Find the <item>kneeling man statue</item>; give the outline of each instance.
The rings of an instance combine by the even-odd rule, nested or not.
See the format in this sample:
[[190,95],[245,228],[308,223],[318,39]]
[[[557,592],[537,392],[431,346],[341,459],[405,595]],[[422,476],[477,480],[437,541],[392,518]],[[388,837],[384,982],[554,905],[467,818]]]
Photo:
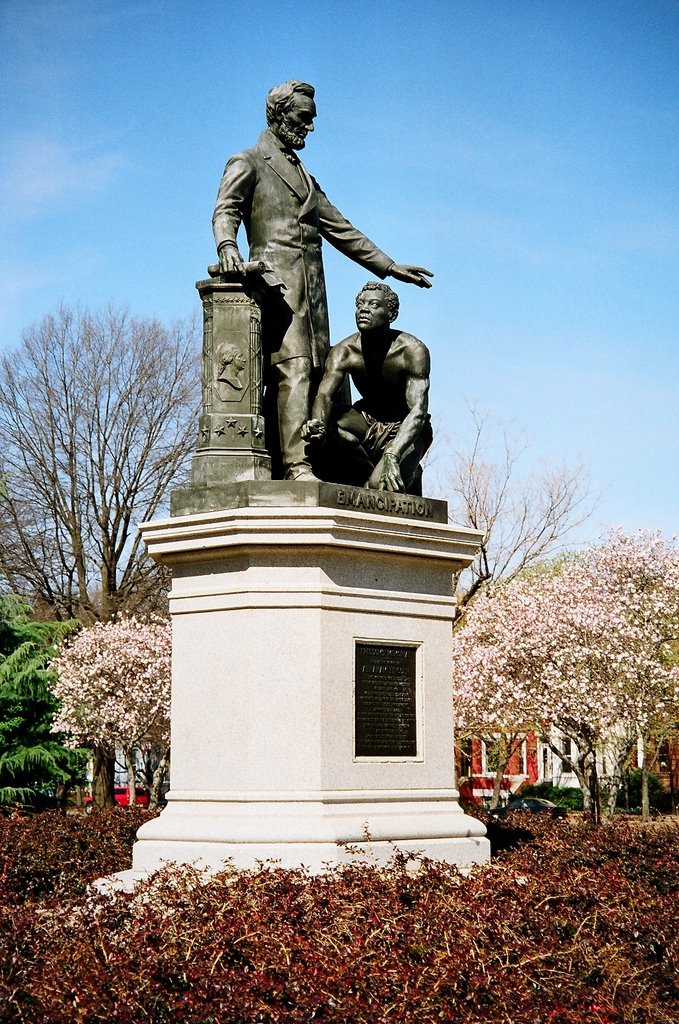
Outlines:
[[[356,300],[356,320],[358,331],[331,348],[309,420],[302,427],[302,437],[316,446],[321,478],[335,482],[421,495],[421,460],[433,438],[428,408],[430,357],[427,347],[413,335],[390,327],[399,311],[399,298],[389,286],[372,280],[363,287]],[[351,406],[336,403],[347,373],[361,396],[360,400]]]

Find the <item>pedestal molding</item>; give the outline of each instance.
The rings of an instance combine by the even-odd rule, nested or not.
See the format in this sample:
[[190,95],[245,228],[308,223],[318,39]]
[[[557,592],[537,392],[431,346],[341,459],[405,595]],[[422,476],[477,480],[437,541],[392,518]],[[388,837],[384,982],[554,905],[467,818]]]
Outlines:
[[409,557],[443,559],[463,568],[470,564],[478,548],[479,534],[475,531],[440,524],[389,518],[367,513],[302,506],[293,511],[287,507],[249,508],[196,514],[140,524],[140,528],[152,557],[170,564],[214,557],[215,551],[246,547],[277,547],[290,543],[290,536],[295,535],[295,546],[388,552]]
[[291,588],[285,592],[273,587],[229,592],[222,588],[208,589],[203,593],[198,589],[188,592],[173,593],[170,598],[173,615],[190,614],[197,611],[240,610],[270,608],[309,608],[332,611],[342,610],[350,603],[355,610],[379,612],[389,615],[403,615],[406,605],[408,616],[414,618],[431,617],[449,620],[456,605],[455,598],[442,596],[424,597],[418,595],[415,603],[411,595],[394,592],[376,591],[368,595],[357,589],[345,588],[313,590],[307,587]]
[[379,802],[419,802],[424,801],[457,802],[460,794],[454,787],[442,789],[400,789],[294,790],[194,790],[170,791],[167,795],[168,803],[195,802],[260,803],[282,804],[297,803],[335,804]]
[[[369,840],[398,843],[403,840],[418,840],[425,844],[428,839],[483,838],[486,827],[477,819],[464,814],[452,794],[447,799],[414,797],[386,800],[374,793],[371,799],[341,801],[280,799],[268,801],[219,799],[207,800],[172,800],[161,816],[145,823],[138,832],[139,839],[145,842],[174,842],[230,845],[245,843],[275,845],[289,843],[358,843]],[[134,868],[140,867],[137,854],[141,852],[137,843],[134,853]]]

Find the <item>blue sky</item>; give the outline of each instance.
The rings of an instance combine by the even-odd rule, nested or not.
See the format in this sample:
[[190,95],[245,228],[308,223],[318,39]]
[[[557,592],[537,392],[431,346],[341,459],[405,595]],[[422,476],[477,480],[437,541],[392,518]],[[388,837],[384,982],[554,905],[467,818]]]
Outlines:
[[[179,2],[0,0],[0,350],[12,349],[24,329],[63,302],[95,308],[111,301],[141,316],[180,319],[199,309],[194,284],[214,257],[210,218],[225,158],[254,142],[264,123],[264,98],[269,86],[293,76],[317,87],[318,120],[303,159],[341,211],[399,262],[423,263],[436,274],[431,291],[398,286],[403,308],[398,323],[427,342],[433,357],[432,407],[438,424],[454,437],[469,430],[468,402],[477,402],[508,430],[526,437],[525,468],[582,460],[601,499],[582,540],[596,539],[607,524],[677,532],[679,515],[679,0],[457,0],[418,2],[274,0]],[[333,338],[339,340],[353,329],[353,301],[366,273],[327,247],[326,267]]]

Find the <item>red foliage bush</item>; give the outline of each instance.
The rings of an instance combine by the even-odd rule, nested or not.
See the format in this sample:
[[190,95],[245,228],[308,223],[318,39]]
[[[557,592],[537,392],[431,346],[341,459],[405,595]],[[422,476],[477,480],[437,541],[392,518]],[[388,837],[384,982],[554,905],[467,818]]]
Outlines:
[[0,1004],[5,1006],[2,1024],[92,1024],[105,1021],[114,1024],[241,1024],[320,1021],[353,1024],[458,1022],[462,1024],[675,1024],[679,1017],[677,898],[679,883],[679,828],[642,828],[621,823],[597,827],[570,821],[560,824],[530,821],[531,840],[464,878],[448,865],[424,861],[417,873],[398,855],[386,870],[349,866],[320,876],[268,867],[252,872],[225,871],[209,879],[188,868],[162,871],[129,894],[89,895],[62,902],[46,898],[0,907],[0,932],[6,948],[0,972]]
[[84,893],[89,883],[96,878],[131,867],[131,848],[137,831],[143,822],[154,815],[139,810],[131,811],[114,808],[109,811],[69,816],[49,811],[34,816],[0,814],[0,902],[14,902],[50,895],[65,897]]

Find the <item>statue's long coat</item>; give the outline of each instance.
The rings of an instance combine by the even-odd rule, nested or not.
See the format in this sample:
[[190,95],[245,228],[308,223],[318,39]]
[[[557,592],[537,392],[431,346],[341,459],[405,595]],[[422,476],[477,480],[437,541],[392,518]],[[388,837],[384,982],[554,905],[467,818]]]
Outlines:
[[274,363],[298,356],[310,357],[316,367],[322,367],[329,345],[328,313],[321,248],[323,239],[370,272],[383,279],[394,261],[351,225],[331,203],[301,163],[293,164],[286,157],[277,138],[269,131],[264,131],[255,146],[228,160],[220,186],[212,222],[217,246],[226,241],[235,243],[240,223],[244,224],[249,244],[249,258],[266,262],[285,285],[283,297],[293,315],[273,342],[269,341],[269,358]]

